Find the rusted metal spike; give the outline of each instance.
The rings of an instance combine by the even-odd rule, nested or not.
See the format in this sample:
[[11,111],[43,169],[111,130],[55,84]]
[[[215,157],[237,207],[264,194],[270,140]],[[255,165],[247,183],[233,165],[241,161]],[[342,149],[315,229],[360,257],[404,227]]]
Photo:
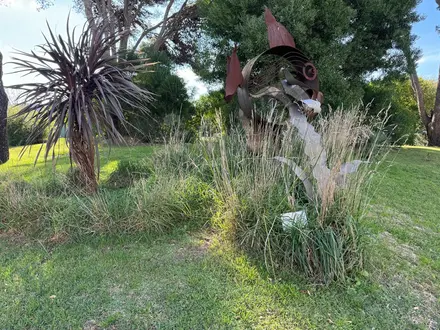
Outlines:
[[225,88],[225,99],[228,103],[236,93],[238,87],[242,84],[243,80],[243,76],[242,76],[240,64],[237,53],[237,46],[233,50],[232,55],[227,58],[227,74]]
[[265,21],[267,26],[269,43],[270,47],[271,48],[279,46],[289,46],[295,48],[296,46],[294,40],[292,36],[288,31],[281,23],[277,22],[270,10],[266,6],[265,13]]

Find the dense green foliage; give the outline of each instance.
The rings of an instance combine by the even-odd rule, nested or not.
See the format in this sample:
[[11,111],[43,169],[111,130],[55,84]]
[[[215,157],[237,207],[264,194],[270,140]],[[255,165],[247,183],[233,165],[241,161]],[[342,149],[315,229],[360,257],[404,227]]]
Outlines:
[[[404,143],[412,145],[417,142],[421,144],[424,134],[424,129],[421,125],[416,101],[414,95],[409,79],[402,78],[392,80],[388,79],[373,81],[365,86],[364,104],[369,104],[369,114],[374,117],[380,113],[384,116],[386,115],[390,116],[387,122],[387,128],[389,135],[395,143],[403,144]],[[427,109],[433,109],[434,105],[436,89],[436,82],[434,81],[420,79],[420,81],[425,99]],[[383,111],[388,109],[388,112]]]
[[231,121],[236,113],[236,105],[226,103],[223,91],[214,91],[202,96],[194,103],[195,112],[188,124],[190,130],[196,133],[198,133],[210,135],[211,130],[216,130],[218,126],[218,114],[220,114],[222,122],[221,125],[226,130],[229,126]]
[[129,135],[138,139],[144,142],[151,142],[163,139],[164,135],[169,133],[170,125],[174,117],[178,117],[185,121],[193,114],[194,108],[190,101],[183,79],[177,76],[173,70],[173,64],[164,52],[155,52],[147,48],[142,56],[157,64],[155,64],[149,72],[143,72],[136,75],[135,80],[137,85],[152,92],[155,100],[154,105],[150,106],[150,113],[146,114],[141,112],[127,111],[125,115],[129,125],[127,127]]
[[29,138],[33,131],[32,126],[27,122],[21,118],[9,118],[7,124],[8,136],[9,146],[13,147],[16,146],[24,146],[28,143],[43,143],[43,133],[39,133],[38,136],[34,136],[31,141]]
[[409,34],[411,24],[420,20],[414,10],[419,0],[384,0],[366,1],[332,0],[319,1],[311,0],[219,0],[215,1],[199,0],[200,10],[205,20],[204,29],[207,36],[200,45],[197,70],[203,77],[223,80],[225,76],[226,56],[230,54],[234,42],[239,44],[238,54],[242,64],[268,48],[267,34],[263,14],[265,6],[269,7],[275,16],[291,33],[295,39],[298,48],[313,60],[318,69],[322,90],[326,98],[326,102],[334,107],[343,104],[357,103],[362,96],[362,82],[367,75],[377,70],[402,70],[403,60],[397,48],[401,39]]
[[[24,118],[17,117],[15,116],[20,109],[20,108],[15,106],[8,109],[8,117],[7,126],[9,146],[11,147],[20,146],[24,146],[28,141],[33,131],[32,124]],[[43,142],[43,132],[39,132],[32,142],[33,143],[37,144]]]

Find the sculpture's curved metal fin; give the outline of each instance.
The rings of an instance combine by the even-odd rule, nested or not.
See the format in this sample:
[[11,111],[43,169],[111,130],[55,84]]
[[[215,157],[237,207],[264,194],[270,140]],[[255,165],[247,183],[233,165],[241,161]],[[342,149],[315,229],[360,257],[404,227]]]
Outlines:
[[294,40],[292,36],[288,31],[281,23],[277,22],[270,10],[266,6],[265,13],[265,21],[267,26],[269,43],[270,47],[271,48],[279,46],[289,46],[295,48],[296,46]]
[[243,80],[243,76],[242,76],[240,64],[237,53],[237,47],[235,47],[230,57],[227,58],[227,74],[225,88],[225,99],[228,103],[236,92],[238,87],[242,84]]

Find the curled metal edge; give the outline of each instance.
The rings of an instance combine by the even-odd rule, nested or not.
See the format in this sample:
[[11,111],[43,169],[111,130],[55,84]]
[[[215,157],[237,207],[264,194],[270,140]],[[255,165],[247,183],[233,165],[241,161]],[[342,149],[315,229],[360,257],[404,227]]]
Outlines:
[[[292,66],[296,66],[295,62],[289,58],[289,54],[295,53],[297,55],[303,58],[305,64],[311,63],[309,59],[299,50],[295,48],[288,46],[278,46],[269,49],[255,57],[250,60],[245,66],[242,71],[243,81],[240,87],[245,90],[249,94],[249,82],[253,67],[260,58],[265,55],[274,55],[279,56],[284,58],[292,64]],[[307,82],[307,84],[299,80],[296,80],[295,83],[301,87],[307,89],[312,89],[315,93],[319,93],[319,81],[316,79],[310,82],[305,76],[304,78]],[[300,75],[304,75],[301,71],[296,73]],[[246,116],[247,115],[246,110],[244,110]],[[250,111],[249,115],[253,114]],[[246,106],[245,102],[243,105]]]

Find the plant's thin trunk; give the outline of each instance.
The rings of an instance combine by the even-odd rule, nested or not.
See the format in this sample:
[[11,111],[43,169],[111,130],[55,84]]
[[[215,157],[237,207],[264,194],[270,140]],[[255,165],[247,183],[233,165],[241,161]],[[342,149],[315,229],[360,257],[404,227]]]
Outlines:
[[128,42],[130,36],[129,33],[123,32],[124,33],[120,40],[119,57],[126,58],[127,58],[127,54]]
[[80,173],[80,178],[85,187],[87,192],[92,193],[96,193],[98,185],[97,182],[97,178],[95,170],[95,146],[88,143],[83,137],[80,131],[76,127],[71,138],[70,150],[74,163],[78,166]]
[[3,57],[0,51],[0,164],[6,163],[9,159],[9,151],[7,131],[7,116],[8,102],[8,98],[3,85],[2,78],[2,73],[3,73],[2,69],[3,61],[2,63]]

